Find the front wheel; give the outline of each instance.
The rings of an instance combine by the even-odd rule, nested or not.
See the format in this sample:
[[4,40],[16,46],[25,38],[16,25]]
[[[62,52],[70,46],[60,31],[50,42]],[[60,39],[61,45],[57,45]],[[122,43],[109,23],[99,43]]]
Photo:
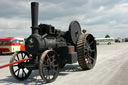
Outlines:
[[44,81],[45,83],[49,83],[53,81],[57,78],[59,72],[59,68],[58,59],[56,52],[52,50],[48,50],[44,51],[44,52],[41,57],[39,65],[39,72],[41,77]]
[[[29,69],[24,66],[24,64],[29,62],[29,60],[23,62],[10,66],[9,65],[10,72],[14,78],[15,78],[19,80],[24,80],[28,78],[32,71],[32,70]],[[27,52],[23,51],[19,51],[19,52],[14,53],[13,57],[11,58],[10,63],[16,62],[23,59],[28,58],[29,58],[29,54]]]

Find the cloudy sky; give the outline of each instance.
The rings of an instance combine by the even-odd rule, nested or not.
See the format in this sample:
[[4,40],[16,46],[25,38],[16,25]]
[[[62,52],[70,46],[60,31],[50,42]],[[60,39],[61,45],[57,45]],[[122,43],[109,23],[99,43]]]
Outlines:
[[50,24],[54,26],[58,29],[60,29],[64,31],[67,31],[69,26],[69,23],[74,20],[80,21],[79,22],[80,24],[82,29],[87,29],[87,32],[94,34],[95,37],[103,37],[107,34],[108,34],[112,37],[117,38],[123,38],[128,37],[128,0],[0,0],[0,37],[28,37],[31,33],[31,18],[30,3],[33,1],[37,1],[40,3],[39,6],[39,24],[41,23],[45,23]]

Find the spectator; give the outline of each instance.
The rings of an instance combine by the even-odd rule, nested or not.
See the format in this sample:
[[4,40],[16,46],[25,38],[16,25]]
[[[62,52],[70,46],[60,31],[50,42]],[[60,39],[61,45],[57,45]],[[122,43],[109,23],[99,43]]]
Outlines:
[[86,30],[84,29],[81,31],[85,34],[86,34]]

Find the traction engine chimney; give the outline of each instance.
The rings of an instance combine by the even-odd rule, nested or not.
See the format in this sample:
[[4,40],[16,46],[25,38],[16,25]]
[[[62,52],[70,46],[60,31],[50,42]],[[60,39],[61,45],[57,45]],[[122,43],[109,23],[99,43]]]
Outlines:
[[38,7],[39,3],[37,2],[32,2],[31,5],[31,12],[32,24],[32,28],[31,26],[32,30],[32,34],[37,34],[38,32],[38,27],[39,29],[38,24]]

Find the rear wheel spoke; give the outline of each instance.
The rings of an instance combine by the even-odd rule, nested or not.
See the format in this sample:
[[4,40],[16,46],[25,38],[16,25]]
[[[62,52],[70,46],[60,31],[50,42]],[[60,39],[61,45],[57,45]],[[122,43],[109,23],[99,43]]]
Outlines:
[[90,56],[88,57],[88,61],[91,61],[92,62],[88,64],[93,64],[94,61],[95,63],[95,59]]
[[91,57],[90,58],[94,63],[95,61],[95,59]]
[[88,44],[91,45],[95,42],[93,41],[92,41]]
[[91,49],[91,52],[95,52],[95,50],[93,49]]

